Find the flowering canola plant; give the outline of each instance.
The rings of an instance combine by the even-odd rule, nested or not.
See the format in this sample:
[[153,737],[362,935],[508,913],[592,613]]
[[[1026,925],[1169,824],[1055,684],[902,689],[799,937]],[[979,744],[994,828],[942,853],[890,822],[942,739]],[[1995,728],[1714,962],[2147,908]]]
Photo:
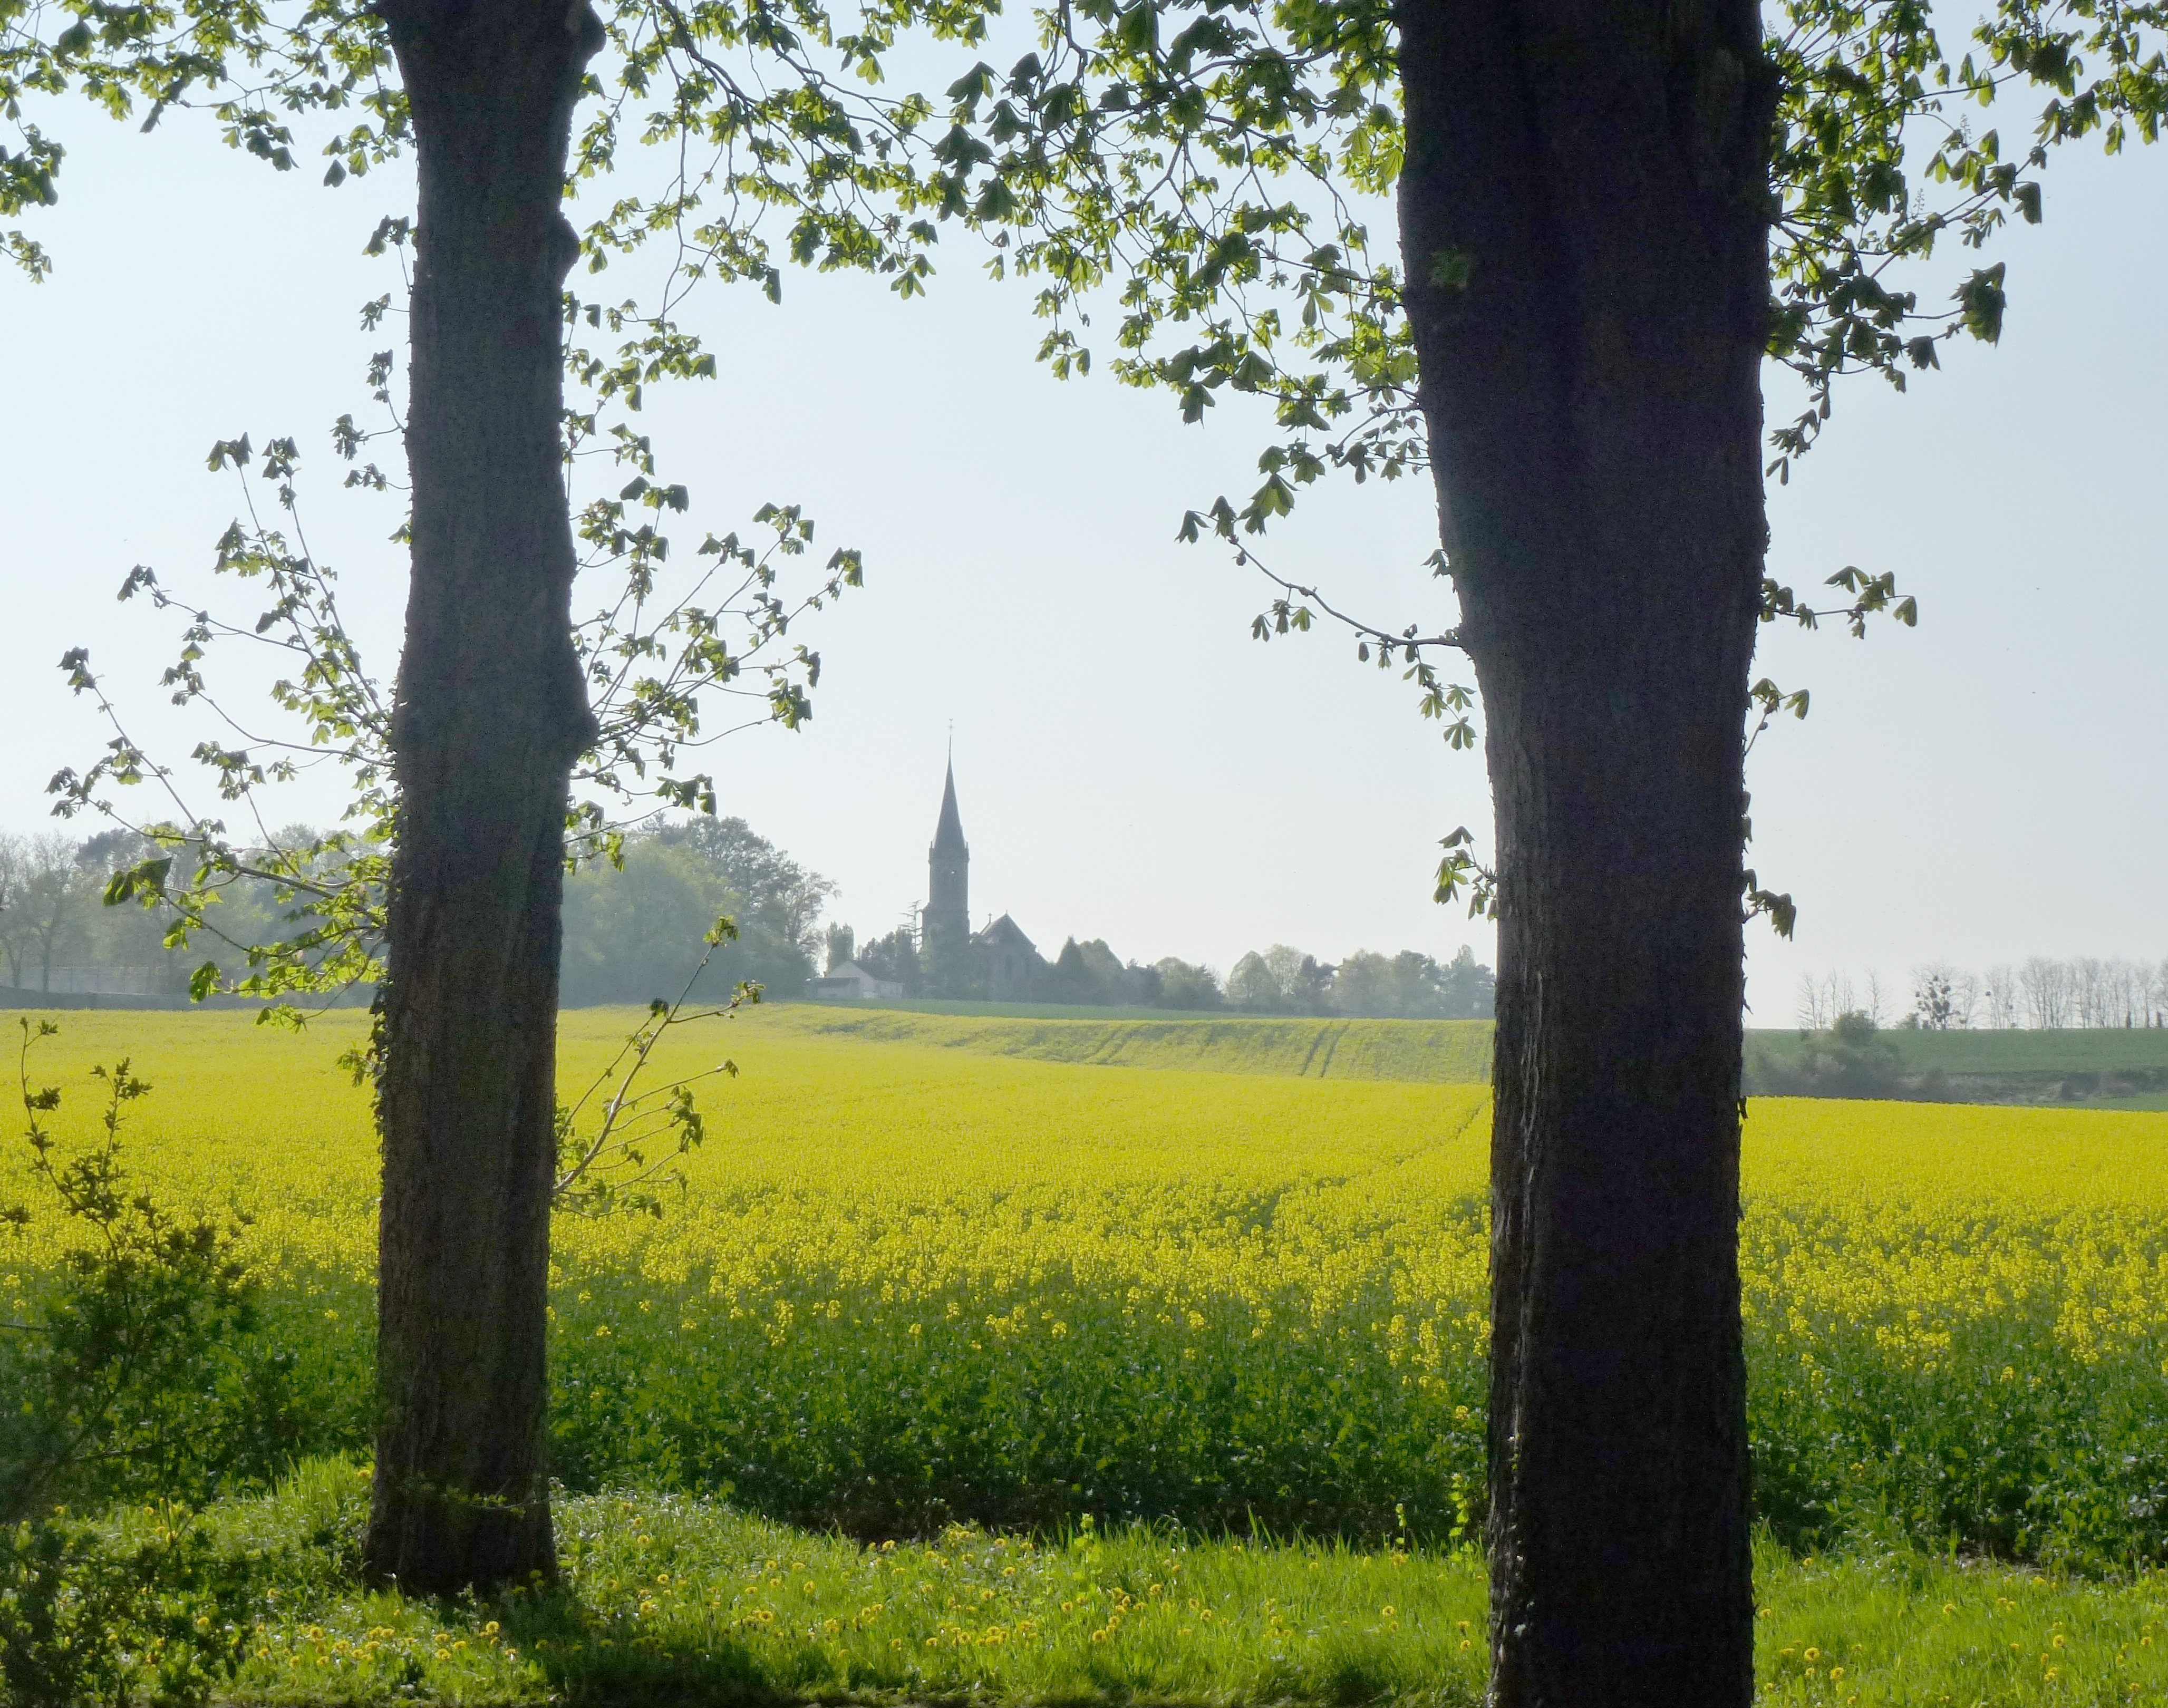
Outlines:
[[[1434,1531],[1465,1531],[1480,1508],[1489,1095],[1482,1085],[1103,1066],[990,1053],[986,1026],[918,1016],[893,1040],[829,1032],[789,1009],[672,1036],[665,1076],[735,1058],[742,1073],[701,1087],[708,1135],[662,1217],[560,1217],[553,1244],[561,1463],[573,1477],[642,1473],[737,1493],[786,1516],[863,1524],[1159,1515],[1385,1527],[1405,1503]],[[1745,1124],[1741,1253],[1758,1479],[1766,1517],[1809,1541],[1879,1509],[1921,1532],[2017,1551],[2160,1557],[2168,1544],[2168,1114],[1760,1099]],[[375,1251],[375,1157],[366,1097],[332,1065],[359,1016],[329,1016],[296,1038],[228,1014],[78,1016],[33,1071],[88,1127],[87,1067],[126,1054],[157,1089],[131,1134],[130,1163],[167,1194],[249,1215],[252,1259],[270,1284],[359,1318]],[[565,1016],[562,1085],[576,1090],[631,1022],[623,1012]],[[0,1253],[0,1285],[19,1295],[50,1260],[51,1227],[37,1225]]]

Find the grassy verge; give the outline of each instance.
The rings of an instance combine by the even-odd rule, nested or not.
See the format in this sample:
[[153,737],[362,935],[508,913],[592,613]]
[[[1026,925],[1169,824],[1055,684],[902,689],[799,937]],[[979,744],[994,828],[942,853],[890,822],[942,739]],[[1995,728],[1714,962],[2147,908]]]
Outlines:
[[1747,1038],[1747,1083],[1751,1093],[1845,1097],[1889,1097],[1930,1101],[2080,1106],[2090,1108],[2156,1110],[2168,1106],[2168,1030],[2144,1028],[2042,1031],[1916,1030],[1884,1029],[1861,1048],[1833,1048],[1827,1036],[1772,1030],[1751,1031]]
[[2168,1090],[2157,1094],[2123,1097],[2106,1097],[2091,1100],[2086,1106],[2102,1110],[2149,1112],[2168,1112]]
[[[351,1575],[366,1483],[350,1461],[317,1461],[267,1498],[226,1503],[211,1515],[225,1540],[263,1550],[271,1593],[231,1697],[242,1703],[648,1703],[693,1700],[1078,1703],[1476,1703],[1485,1674],[1484,1569],[1473,1552],[1194,1540],[1146,1527],[1038,1541],[958,1527],[927,1543],[866,1546],[750,1517],[712,1502],[643,1493],[568,1498],[559,1509],[562,1587],[492,1601],[415,1603],[359,1588]],[[2091,1583],[1910,1553],[1801,1561],[1766,1544],[1757,1556],[1759,1698],[1772,1703],[1925,1705],[2168,1704],[2168,1580],[2154,1574]]]

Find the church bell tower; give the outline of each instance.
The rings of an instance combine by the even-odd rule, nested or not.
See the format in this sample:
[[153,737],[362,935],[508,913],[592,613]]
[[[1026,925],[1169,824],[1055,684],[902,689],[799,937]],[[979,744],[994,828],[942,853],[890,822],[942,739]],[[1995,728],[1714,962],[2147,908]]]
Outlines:
[[948,772],[936,833],[929,851],[929,898],[922,918],[922,950],[931,984],[938,994],[952,994],[965,983],[970,935],[968,892],[969,849],[962,831],[951,763]]

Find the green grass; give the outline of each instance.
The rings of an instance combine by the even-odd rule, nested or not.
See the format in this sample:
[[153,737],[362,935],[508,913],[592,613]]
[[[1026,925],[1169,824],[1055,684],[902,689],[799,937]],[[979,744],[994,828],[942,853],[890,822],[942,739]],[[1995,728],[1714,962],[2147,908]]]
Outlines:
[[1766,1544],[1756,1551],[1757,1702],[1905,1705],[1909,1708],[2020,1708],[2020,1705],[2158,1704],[2168,1697],[2168,1578],[2147,1573],[2115,1583],[2086,1583],[1910,1553],[1800,1560]]
[[1034,1010],[985,1005],[919,1005],[912,1009],[794,1004],[758,1010],[752,1022],[783,1030],[1077,1064],[1416,1083],[1478,1084],[1489,1080],[1493,1029],[1491,1022],[1255,1016],[1172,1017],[1156,1012],[1049,1008]]
[[[565,1498],[557,1508],[562,1585],[495,1600],[411,1601],[360,1587],[353,1574],[367,1481],[352,1461],[314,1461],[268,1498],[225,1503],[208,1516],[225,1541],[260,1550],[268,1596],[243,1668],[228,1693],[236,1703],[649,1703],[712,1700],[1129,1704],[1476,1704],[1486,1674],[1484,1567],[1474,1552],[1206,1539],[1150,1527],[1028,1538],[955,1527],[924,1543],[869,1546],[763,1520],[706,1500],[631,1493]],[[2168,1701],[2168,1579],[2145,1573],[2113,1583],[2082,1583],[1905,1552],[1799,1560],[1765,1541],[1756,1552],[1760,1701],[1965,1707]]]
[[[1748,1033],[1746,1048],[1748,1090],[1838,1097],[1891,1097],[1959,1102],[2080,1106],[2104,1109],[2168,1109],[2168,1030],[2133,1028],[2049,1031],[1942,1031],[1899,1029],[1881,1032],[1863,1051],[1831,1051],[1826,1039],[1772,1029]],[[1799,1069],[1811,1051],[1821,1057],[1819,1075],[1801,1079]]]
[[791,1000],[787,1005],[812,1007],[847,1013],[883,1012],[983,1018],[1170,1021],[1190,1018],[1225,1018],[1226,1010],[1181,1010],[1156,1006],[910,998],[846,999]]
[[[1236,1016],[1174,1016],[1161,1010],[918,1001],[869,1005],[789,1004],[761,1010],[758,1023],[805,1034],[844,1036],[1061,1063],[1416,1083],[1487,1083],[1494,1028],[1490,1022]],[[1896,1031],[1879,1035],[1896,1049],[1899,1071],[1910,1076],[1938,1071],[1952,1079],[1948,1095],[1965,1101],[2080,1102],[2102,1108],[2168,1110],[2168,1085],[2150,1083],[2168,1074],[2168,1030]],[[1796,1030],[1761,1029],[1747,1033],[1748,1048],[1788,1063],[1800,1048]]]
[[[1947,1030],[1894,1028],[1878,1032],[1878,1038],[1895,1047],[1904,1069],[1920,1073],[1937,1068],[1950,1074],[2099,1073],[2168,1069],[2168,1029]],[[1796,1052],[1801,1037],[1795,1028],[1749,1031],[1748,1043],[1788,1054]]]
[[2168,1069],[2168,1029],[2109,1028],[2046,1031],[1911,1030],[1900,1028],[1880,1034],[1895,1044],[1906,1065],[1921,1069],[1938,1067],[1949,1073],[2043,1072],[2047,1073],[2096,1072]]

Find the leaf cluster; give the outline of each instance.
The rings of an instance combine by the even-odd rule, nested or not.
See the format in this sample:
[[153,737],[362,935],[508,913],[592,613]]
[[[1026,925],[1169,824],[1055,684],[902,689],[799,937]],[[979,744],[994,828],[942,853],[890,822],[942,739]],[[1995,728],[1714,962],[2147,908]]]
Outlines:
[[[886,61],[907,31],[940,41],[978,42],[996,8],[988,0],[869,0],[850,10],[805,0],[606,0],[596,8],[606,44],[585,77],[566,187],[590,275],[653,248],[662,259],[662,279],[639,304],[567,301],[567,314],[618,335],[614,347],[578,353],[587,384],[639,409],[645,387],[661,377],[713,378],[715,360],[675,318],[686,293],[704,278],[747,281],[779,299],[784,257],[804,266],[872,272],[906,298],[924,291],[938,232],[929,218],[942,192],[924,125],[933,109],[924,97],[885,91]],[[290,172],[314,146],[332,188],[364,177],[412,147],[412,120],[380,8],[351,0],[0,0],[0,117],[15,129],[16,146],[0,146],[0,216],[54,201],[64,151],[26,109],[72,98],[150,130],[173,110],[203,109],[231,146]],[[35,278],[50,271],[50,257],[24,233],[3,231],[0,247]],[[386,216],[368,246],[377,255],[412,236],[411,220]]]
[[29,1708],[83,1708],[83,1705],[152,1705],[152,1708],[193,1708],[223,1691],[242,1664],[261,1605],[255,1563],[247,1554],[221,1546],[207,1529],[178,1508],[156,1509],[148,1536],[119,1546],[96,1526],[59,1517],[0,1527],[0,1677],[8,1701]]
[[[1104,295],[1117,302],[1115,370],[1126,383],[1169,389],[1193,422],[1225,390],[1269,399],[1277,431],[1258,461],[1263,480],[1238,512],[1245,529],[1259,533],[1328,469],[1391,478],[1425,464],[1428,448],[1415,395],[1415,359],[1390,252],[1374,253],[1363,215],[1395,184],[1404,143],[1392,14],[1375,0],[1095,0],[1042,10],[1039,47],[1002,75],[984,63],[952,87],[943,211],[999,233],[994,268],[1034,274],[1049,331],[1040,353],[1060,376],[1089,370],[1091,309]],[[1834,379],[1870,370],[1900,386],[1951,337],[1999,338],[2006,299],[2002,263],[1974,268],[1942,309],[1925,307],[1906,278],[1945,241],[1981,251],[2011,217],[2040,219],[2039,172],[2054,145],[2098,134],[2108,151],[2156,136],[2168,96],[2168,8],[2107,0],[2002,0],[1972,29],[1967,52],[1946,50],[1927,0],[1788,0],[1772,14],[1765,50],[1779,91],[1771,151],[1772,286],[1768,352],[1807,380],[1810,409],[1771,435],[1780,479],[1827,420]],[[2021,149],[1973,125],[1969,112],[2028,88],[2046,95]]]
[[[1791,461],[1810,448],[1830,415],[1832,382],[1848,373],[1873,372],[1902,390],[1910,373],[1940,366],[1939,346],[1961,335],[1992,344],[1999,339],[2006,303],[2004,263],[1974,268],[1941,307],[1925,307],[1907,278],[1944,243],[1981,252],[2012,216],[2036,225],[2043,216],[2041,172],[2056,144],[2096,135],[2112,154],[2133,135],[2155,141],[2168,99],[2168,7],[2105,0],[2002,0],[1973,27],[1965,51],[1946,50],[1926,0],[1786,0],[1767,46],[1780,90],[1772,168],[1773,238],[1770,353],[1806,382],[1809,408],[1772,434],[1771,473],[1788,480]],[[2005,94],[2044,93],[2026,141],[2006,146],[1999,129],[1974,122]]]

